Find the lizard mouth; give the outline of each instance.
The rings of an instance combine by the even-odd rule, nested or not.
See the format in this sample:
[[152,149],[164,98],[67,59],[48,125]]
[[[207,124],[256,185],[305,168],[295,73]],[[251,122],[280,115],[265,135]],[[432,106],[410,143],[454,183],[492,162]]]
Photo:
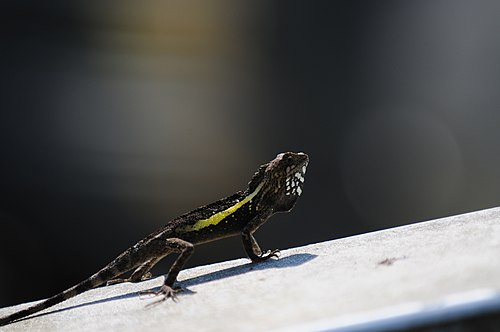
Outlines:
[[287,170],[287,175],[288,177],[293,176],[297,176],[297,177],[299,176],[295,174],[299,174],[303,177],[305,175],[307,168],[308,163],[306,162],[305,162],[295,166],[293,166],[288,169]]
[[287,167],[286,172],[287,176],[293,176],[299,173],[303,176],[302,177],[305,175],[307,168],[309,160],[308,161],[307,155],[304,154],[304,160],[303,160],[295,165]]

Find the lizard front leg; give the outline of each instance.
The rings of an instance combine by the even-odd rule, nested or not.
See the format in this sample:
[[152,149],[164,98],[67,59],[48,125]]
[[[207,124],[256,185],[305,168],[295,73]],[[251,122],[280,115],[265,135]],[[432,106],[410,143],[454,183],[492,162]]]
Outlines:
[[257,216],[247,224],[244,228],[242,232],[242,241],[247,255],[253,262],[257,262],[264,261],[272,257],[277,258],[279,257],[279,249],[269,250],[263,254],[253,234],[258,228],[268,220],[271,215],[271,211]]

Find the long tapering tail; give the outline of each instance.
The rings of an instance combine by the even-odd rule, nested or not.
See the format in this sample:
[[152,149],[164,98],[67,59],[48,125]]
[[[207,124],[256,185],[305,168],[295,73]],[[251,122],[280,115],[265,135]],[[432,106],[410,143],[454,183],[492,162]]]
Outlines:
[[89,278],[70,288],[39,303],[25,309],[19,311],[7,316],[0,318],[0,326],[6,325],[20,319],[43,310],[91,289],[101,285],[116,274],[108,268],[104,268]]

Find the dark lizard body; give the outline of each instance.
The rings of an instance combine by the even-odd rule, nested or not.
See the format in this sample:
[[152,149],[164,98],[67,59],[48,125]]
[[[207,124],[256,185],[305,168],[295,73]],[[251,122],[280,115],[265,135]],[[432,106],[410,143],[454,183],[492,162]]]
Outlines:
[[[127,281],[137,282],[150,277],[149,270],[164,257],[172,253],[179,253],[177,260],[173,263],[159,292],[149,292],[162,297],[160,301],[170,297],[175,298],[174,284],[179,273],[193,252],[193,246],[232,236],[241,235],[245,251],[252,262],[264,261],[272,257],[277,257],[278,250],[262,252],[252,234],[276,212],[289,212],[295,204],[302,191],[308,158],[307,154],[287,152],[280,154],[272,161],[261,166],[251,179],[246,190],[194,210],[169,221],[165,226],[149,235],[124,252],[102,269],[87,279],[64,291],[37,304],[0,319],[0,327],[45,309],[100,285]],[[129,271],[133,271],[130,277],[125,279],[115,279]]]

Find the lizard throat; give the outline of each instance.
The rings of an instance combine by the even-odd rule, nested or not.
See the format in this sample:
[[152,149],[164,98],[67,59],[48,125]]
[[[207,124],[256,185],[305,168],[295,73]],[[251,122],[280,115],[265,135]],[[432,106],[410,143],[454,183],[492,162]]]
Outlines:
[[252,200],[259,192],[262,188],[265,182],[261,182],[254,191],[239,202],[230,207],[225,210],[216,213],[209,218],[196,221],[193,225],[186,226],[176,230],[182,232],[198,231],[207,227],[216,225],[235,212],[245,204]]

